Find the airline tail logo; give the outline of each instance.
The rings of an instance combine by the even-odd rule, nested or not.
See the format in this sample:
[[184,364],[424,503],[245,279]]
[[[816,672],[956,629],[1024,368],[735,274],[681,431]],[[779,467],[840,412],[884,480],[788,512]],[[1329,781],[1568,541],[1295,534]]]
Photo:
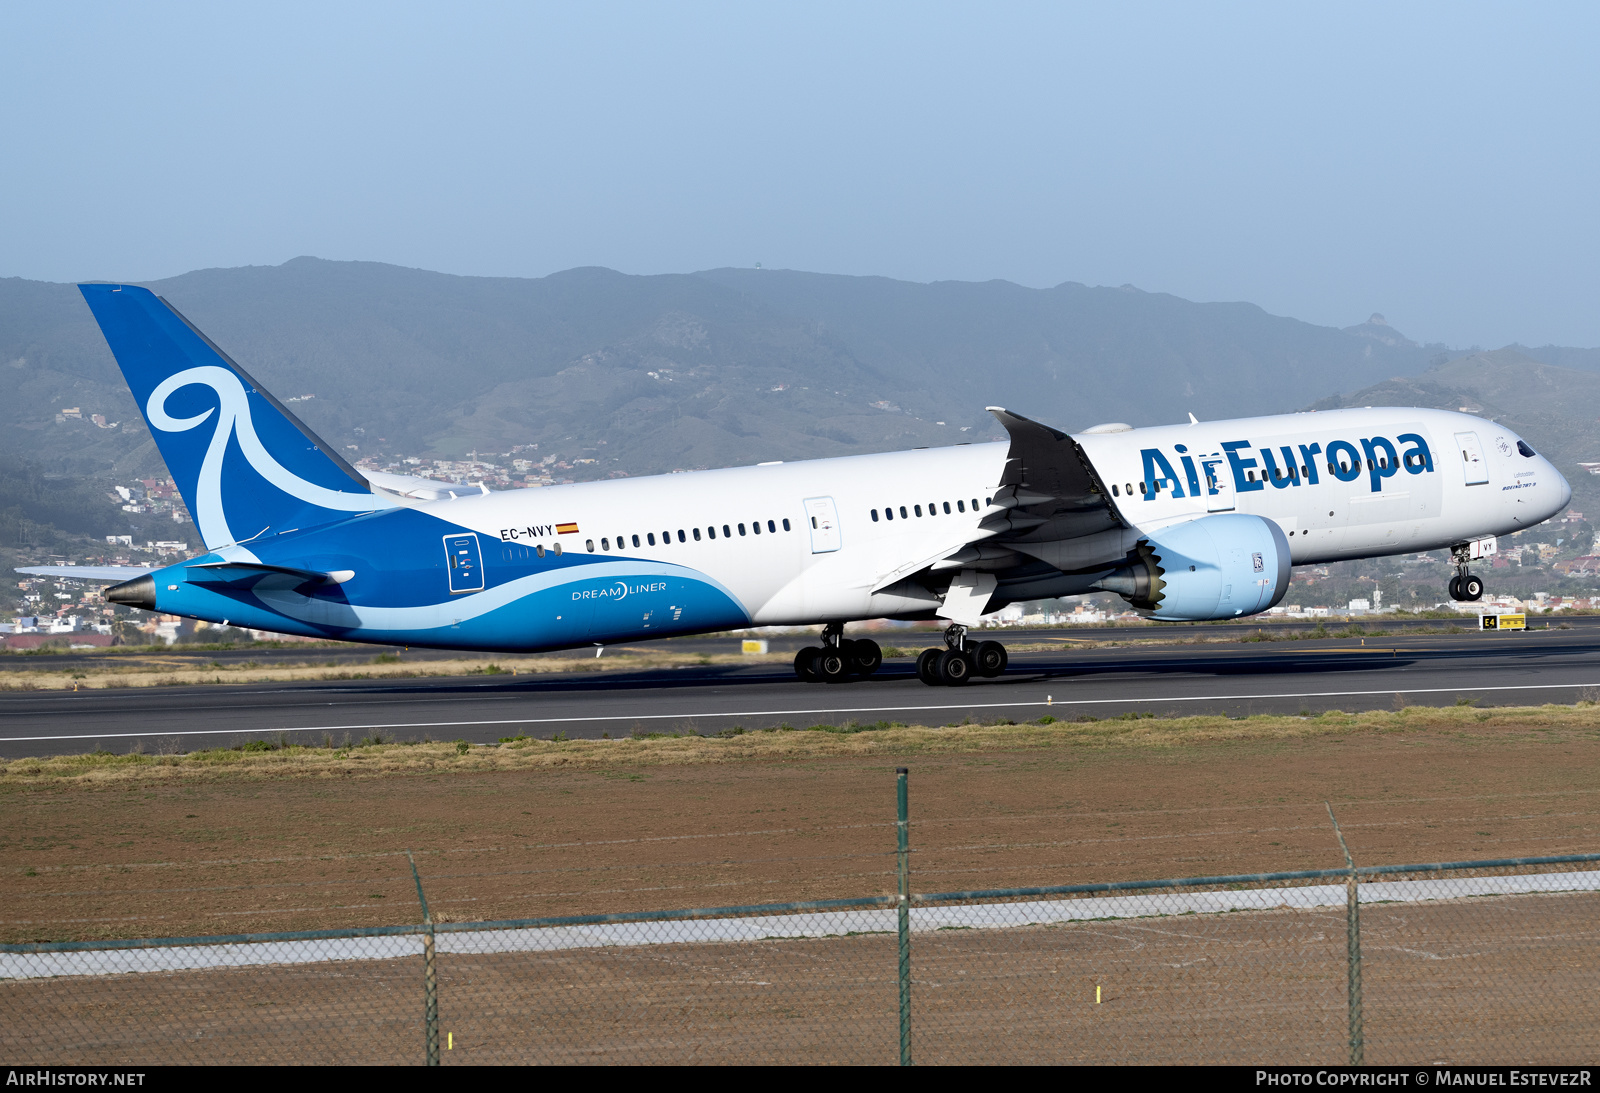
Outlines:
[[[268,451],[255,431],[246,390],[234,372],[219,366],[200,366],[180,371],[159,383],[146,404],[146,416],[152,427],[168,433],[180,433],[197,428],[215,415],[214,432],[203,459],[195,490],[195,521],[205,543],[212,548],[240,541],[235,529],[230,527],[224,507],[224,465],[231,440],[236,439],[239,449],[255,472],[279,490],[310,505],[339,512],[371,512],[385,503],[371,494],[343,493],[305,480],[281,465]],[[166,402],[177,390],[192,385],[204,385],[214,390],[220,404],[192,417],[178,418],[167,413]],[[265,529],[240,529],[247,538]]]

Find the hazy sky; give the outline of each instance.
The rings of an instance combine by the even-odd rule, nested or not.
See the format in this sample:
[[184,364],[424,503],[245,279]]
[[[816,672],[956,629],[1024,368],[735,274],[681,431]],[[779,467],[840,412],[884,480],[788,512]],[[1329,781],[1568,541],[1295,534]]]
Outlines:
[[278,263],[297,255],[377,260],[456,273],[535,276],[582,264],[647,274],[749,264],[922,280],[1003,278],[1029,285],[1130,283],[1199,300],[1245,300],[1314,322],[1348,326],[1376,310],[1418,341],[1600,345],[1599,5],[1589,4],[837,4],[220,4],[0,3],[0,277],[153,279],[201,267]]

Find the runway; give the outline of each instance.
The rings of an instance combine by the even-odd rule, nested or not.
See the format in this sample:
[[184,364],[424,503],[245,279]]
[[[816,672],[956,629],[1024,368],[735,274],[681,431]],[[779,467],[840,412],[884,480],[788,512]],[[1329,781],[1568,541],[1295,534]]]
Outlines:
[[[916,681],[910,658],[888,660],[874,678],[833,685],[801,684],[787,667],[770,664],[696,667],[651,671],[30,692],[0,694],[0,758],[110,750],[169,752],[239,744],[251,739],[340,744],[380,735],[384,740],[439,739],[486,743],[513,736],[621,737],[639,733],[699,732],[881,721],[941,725],[971,720],[1108,717],[1135,712],[1159,716],[1293,714],[1417,705],[1531,705],[1600,699],[1600,620],[1574,619],[1572,629],[1543,629],[1522,633],[1398,634],[1394,636],[1167,646],[1072,649],[1073,633],[1045,652],[1015,652],[1006,675],[958,688],[929,688]],[[1011,644],[1038,643],[1049,635],[1006,635]]]

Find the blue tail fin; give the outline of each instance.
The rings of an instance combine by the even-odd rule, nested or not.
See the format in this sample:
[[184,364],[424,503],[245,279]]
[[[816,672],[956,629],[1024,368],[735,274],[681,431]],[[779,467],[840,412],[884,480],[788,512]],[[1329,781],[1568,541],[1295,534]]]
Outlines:
[[85,284],[79,286],[117,361],[208,549],[212,549],[395,505],[390,498],[374,492],[367,481],[163,299],[136,285]]

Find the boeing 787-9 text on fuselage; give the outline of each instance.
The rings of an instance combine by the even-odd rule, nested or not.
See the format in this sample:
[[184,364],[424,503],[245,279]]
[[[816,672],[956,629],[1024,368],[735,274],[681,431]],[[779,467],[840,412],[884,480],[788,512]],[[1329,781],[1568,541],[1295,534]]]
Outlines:
[[504,491],[354,469],[164,300],[137,286],[89,283],[81,287],[197,525],[207,553],[161,569],[32,567],[23,572],[115,580],[108,601],[200,620],[319,638],[485,651],[540,651],[768,625],[821,625],[821,642],[796,658],[801,678],[832,681],[874,672],[882,656],[873,641],[844,639],[844,624],[874,618],[948,621],[944,647],[925,651],[917,664],[924,683],[952,685],[1005,670],[1004,646],[967,640],[967,628],[1006,603],[1113,590],[1153,620],[1223,620],[1264,612],[1285,597],[1292,566],[1449,548],[1457,565],[1452,596],[1478,600],[1484,587],[1468,566],[1494,537],[1526,529],[1562,511],[1572,491],[1556,468],[1506,427],[1466,414],[1418,408],[1351,409],[1135,429],[1111,424],[1070,435],[992,406],[1010,441]]

